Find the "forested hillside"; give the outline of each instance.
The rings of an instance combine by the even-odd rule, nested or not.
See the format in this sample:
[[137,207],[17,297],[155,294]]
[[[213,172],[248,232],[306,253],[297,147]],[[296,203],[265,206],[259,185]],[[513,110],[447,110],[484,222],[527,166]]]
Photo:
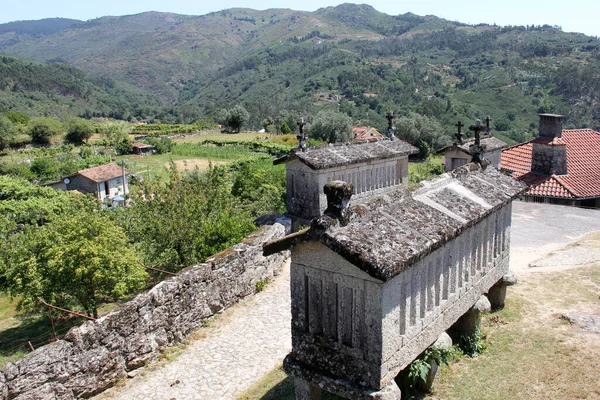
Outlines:
[[[220,109],[242,104],[250,113],[249,126],[258,128],[265,117],[275,118],[292,110],[310,116],[324,108],[347,113],[358,123],[385,127],[385,112],[392,110],[402,116],[414,111],[439,121],[448,134],[457,120],[470,121],[490,115],[497,135],[511,142],[528,139],[537,127],[537,112],[555,112],[567,115],[566,126],[600,128],[600,40],[582,34],[562,32],[559,27],[545,26],[498,27],[483,24],[473,26],[429,16],[422,17],[410,13],[394,16],[383,14],[366,5],[344,5],[320,9],[312,13],[280,9],[264,10],[232,9],[201,16],[186,16],[154,12],[120,17],[104,17],[67,27],[56,32],[29,34],[21,22],[19,34],[11,33],[5,24],[0,27],[0,51],[45,62],[65,62],[83,70],[101,82],[124,82],[138,88],[166,107],[161,119],[175,116],[188,122],[202,116],[215,116]],[[122,114],[156,117],[157,112],[149,98],[137,98],[138,112],[128,109]]]
[[72,115],[80,115],[90,117],[94,115],[112,117],[122,119],[130,115],[137,115],[143,113],[140,109],[141,105],[152,106],[158,111],[160,103],[144,92],[127,84],[119,83],[109,79],[105,80],[90,77],[81,70],[66,64],[44,64],[10,56],[4,55],[0,57],[0,111],[14,110],[26,113],[30,116],[49,115],[53,116]]

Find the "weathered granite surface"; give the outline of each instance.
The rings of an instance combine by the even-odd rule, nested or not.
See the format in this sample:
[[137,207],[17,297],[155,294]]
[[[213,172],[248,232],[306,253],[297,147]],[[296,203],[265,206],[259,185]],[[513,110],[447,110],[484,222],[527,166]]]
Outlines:
[[[507,143],[506,143],[501,140],[497,138],[492,136],[493,137],[485,137],[481,138],[481,145],[484,149],[484,153],[486,152],[490,152],[508,147]],[[474,139],[457,146],[459,148],[469,154],[470,154],[470,145],[474,144]]]
[[310,149],[306,152],[294,152],[283,158],[275,161],[275,163],[282,163],[296,158],[300,160],[312,169],[316,170],[337,167],[337,166],[353,164],[375,160],[379,160],[418,153],[418,149],[406,142],[398,139],[391,141],[387,139],[377,140],[377,141],[361,143],[341,144],[325,146]]
[[461,234],[463,230],[474,225],[510,202],[513,198],[527,189],[526,185],[492,168],[480,169],[474,164],[468,164],[436,179],[422,183],[423,187],[410,195],[400,191],[368,200],[364,203],[349,208],[347,215],[348,224],[341,224],[326,216],[314,220],[310,230],[301,235],[284,239],[279,243],[268,243],[265,247],[265,254],[305,240],[318,240],[376,279],[387,281],[430,253]]
[[0,399],[37,400],[88,398],[113,385],[130,371],[140,367],[156,356],[161,349],[181,341],[207,318],[221,311],[241,299],[256,292],[256,283],[277,274],[287,253],[265,257],[261,254],[263,242],[281,237],[285,234],[285,228],[280,224],[263,227],[238,244],[212,257],[205,263],[185,269],[176,276],[160,283],[147,292],[139,295],[115,311],[95,321],[86,322],[81,326],[70,330],[63,339],[35,350],[26,357],[14,363],[8,363],[0,374]]

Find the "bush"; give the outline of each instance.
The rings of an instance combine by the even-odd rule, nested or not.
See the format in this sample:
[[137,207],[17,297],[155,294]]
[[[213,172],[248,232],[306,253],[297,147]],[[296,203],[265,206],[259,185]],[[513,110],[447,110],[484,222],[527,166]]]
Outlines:
[[57,121],[51,118],[37,118],[31,121],[29,130],[29,134],[33,143],[40,144],[49,144],[52,137],[59,134],[62,128],[60,122]]
[[347,142],[353,139],[352,130],[352,119],[345,114],[329,111],[320,111],[316,116],[312,124],[308,128],[309,136],[329,143],[342,142]]
[[150,138],[146,139],[146,143],[154,146],[156,153],[161,154],[165,154],[171,152],[174,144],[173,140],[165,136],[163,136],[156,138]]
[[0,116],[0,150],[2,150],[8,146],[12,143],[16,135],[16,128],[13,123],[10,119],[2,116]]
[[78,118],[73,118],[69,120],[68,119],[65,138],[68,142],[76,144],[82,144],[88,140],[92,136],[94,132],[94,128],[92,124],[88,121],[84,119]]

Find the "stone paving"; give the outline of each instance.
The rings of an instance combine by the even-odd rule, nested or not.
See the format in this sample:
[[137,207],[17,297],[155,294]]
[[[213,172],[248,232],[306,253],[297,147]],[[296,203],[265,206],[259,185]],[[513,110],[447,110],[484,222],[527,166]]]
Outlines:
[[[189,345],[171,361],[160,363],[144,371],[134,378],[127,381],[123,387],[115,387],[93,399],[98,400],[210,400],[233,399],[259,380],[268,372],[278,366],[291,349],[289,267],[289,262],[280,273],[264,290],[253,298],[240,303],[228,310],[209,327],[200,330],[201,339],[191,340]],[[511,268],[523,273],[530,262],[572,241],[577,237],[591,231],[600,230],[600,210],[585,210],[551,205],[515,202],[513,210]]]
[[289,261],[283,268],[280,274],[269,283],[264,290],[255,296],[232,307],[207,328],[202,328],[195,336],[206,336],[190,342],[179,355],[175,355],[173,360],[158,364],[140,373],[134,378],[127,381],[123,387],[115,387],[94,399],[145,400],[210,400],[233,399],[270,371],[279,365],[291,349],[290,312]]

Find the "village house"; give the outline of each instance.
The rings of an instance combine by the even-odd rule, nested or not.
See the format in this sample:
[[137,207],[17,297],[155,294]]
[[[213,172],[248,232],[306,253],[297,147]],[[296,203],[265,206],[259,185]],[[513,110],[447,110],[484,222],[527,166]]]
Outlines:
[[380,139],[384,137],[376,128],[372,127],[367,127],[363,126],[361,127],[352,127],[353,139],[355,141],[365,141],[376,139]]
[[99,201],[112,200],[118,196],[123,196],[128,194],[128,189],[127,180],[131,172],[114,163],[104,165],[86,169],[80,171],[63,179],[65,185],[67,190],[76,190],[83,193],[88,193],[95,194]]
[[[474,143],[474,139],[472,139],[460,144],[456,143],[451,146],[440,149],[437,154],[444,154],[444,161],[445,171],[448,172],[460,167],[472,161],[473,154],[470,148]],[[493,167],[498,168],[500,167],[501,155],[501,150],[509,146],[504,141],[492,136],[481,138],[481,145],[483,149],[482,157],[488,161]]]
[[139,155],[151,155],[154,151],[154,146],[148,144],[136,142],[135,141],[132,145],[133,151],[134,154]]
[[502,151],[501,160],[501,169],[507,172],[517,179],[528,184],[530,188],[522,198],[526,201],[541,202],[583,207],[600,208],[600,133],[591,129],[562,129],[563,116],[552,114],[540,114],[539,129],[539,136],[528,142],[513,146]]
[[388,190],[407,185],[408,177],[408,155],[419,153],[417,148],[401,140],[389,140],[385,139],[371,142],[332,145],[315,148],[310,148],[305,152],[298,150],[293,151],[288,155],[274,161],[274,164],[286,163],[287,186],[286,190],[287,202],[287,215],[293,219],[295,226],[298,222],[305,223],[321,215],[327,205],[326,196],[322,193],[322,189],[325,184],[334,180],[343,180],[354,185],[357,198],[367,197]]
[[355,189],[352,184],[340,181],[328,182],[324,189],[328,202],[324,215],[312,221],[309,228],[265,244],[265,256],[291,248],[292,350],[284,362],[285,371],[294,378],[297,400],[320,399],[323,390],[348,399],[380,399],[399,400],[402,396],[393,378],[447,330],[457,337],[474,334],[482,304],[487,303],[492,309],[503,308],[507,285],[514,284],[514,279],[508,275],[512,200],[526,189],[525,185],[490,167],[484,169],[473,163],[421,184],[420,188],[411,193],[399,190],[353,202],[351,207],[347,206]]

